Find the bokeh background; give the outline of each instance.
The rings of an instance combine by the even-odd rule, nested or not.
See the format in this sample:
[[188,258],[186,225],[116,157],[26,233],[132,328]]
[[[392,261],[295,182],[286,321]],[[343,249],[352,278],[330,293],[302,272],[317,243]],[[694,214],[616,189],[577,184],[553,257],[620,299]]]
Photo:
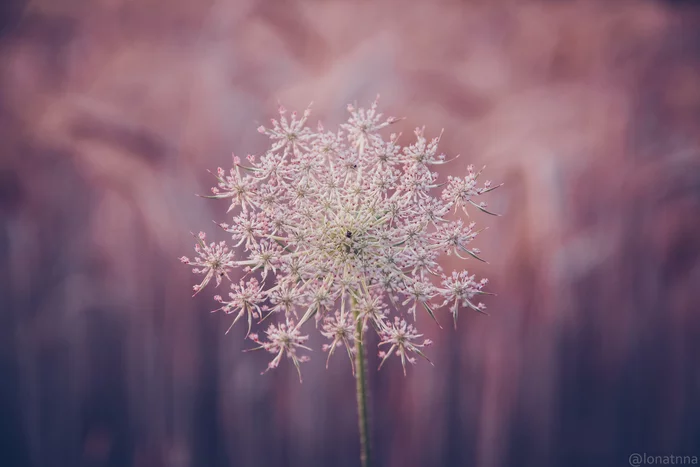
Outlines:
[[423,331],[437,343],[429,350],[436,367],[421,362],[404,377],[396,360],[376,373],[376,354],[371,355],[373,438],[380,466],[625,466],[630,453],[700,456],[700,6],[694,2],[648,1],[492,1],[62,0],[2,1],[0,32],[0,465],[26,467],[359,466],[354,388],[347,361],[338,357],[327,371],[317,338],[301,385],[289,364],[260,377],[269,357],[260,353],[244,354],[244,325],[225,335],[230,319],[207,312],[217,307],[209,292],[191,299],[192,274],[176,258],[193,250],[192,230],[217,233],[211,220],[224,221],[226,205],[194,196],[208,191],[214,180],[205,170],[230,165],[232,150],[241,155],[263,151],[267,142],[254,128],[275,114],[277,101],[300,110],[313,100],[315,116],[332,126],[342,121],[347,102],[368,103],[380,92],[385,113],[407,118],[398,125],[406,136],[423,123],[432,137],[444,127],[443,150],[462,156],[442,170],[442,176],[464,174],[468,163],[487,166],[486,177],[506,185],[489,195],[490,206],[503,217],[474,216],[488,231],[477,241],[491,264],[474,266],[474,272],[490,278],[489,316],[463,313],[458,330],[439,329],[420,316]]

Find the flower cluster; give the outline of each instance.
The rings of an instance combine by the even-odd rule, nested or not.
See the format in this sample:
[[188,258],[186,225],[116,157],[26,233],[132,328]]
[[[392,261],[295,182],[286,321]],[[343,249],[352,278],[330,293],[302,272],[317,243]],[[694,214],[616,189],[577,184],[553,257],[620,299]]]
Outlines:
[[[479,186],[480,172],[469,166],[466,177],[450,177],[442,184],[431,167],[448,162],[446,156],[437,149],[442,134],[428,141],[424,128],[415,129],[415,143],[401,148],[397,133],[384,138],[379,132],[400,119],[381,117],[375,100],[368,110],[348,105],[349,119],[337,132],[326,131],[320,123],[314,132],[307,125],[310,109],[299,115],[279,108],[280,119],[273,119],[271,128],[259,127],[258,131],[271,139],[271,147],[261,156],[248,155],[245,162],[234,156],[234,166],[227,172],[220,168],[216,173],[217,184],[209,198],[228,200],[232,220],[218,225],[232,237],[232,246],[244,249],[238,259],[224,243],[206,245],[203,232],[197,238],[196,259],[180,258],[206,277],[194,290],[198,293],[214,276],[217,287],[233,268],[242,268],[245,279],[231,285],[230,300],[215,297],[224,313],[235,314],[234,323],[246,315],[249,337],[276,356],[268,368],[276,367],[285,354],[297,366],[306,358],[296,355],[309,337],[301,335],[300,327],[313,318],[330,344],[324,346],[330,357],[337,347],[345,347],[351,359],[362,333],[373,328],[389,351],[381,352],[382,364],[391,353],[399,356],[403,365],[416,361],[409,354],[426,357],[420,349],[431,342],[417,342],[421,335],[399,315],[406,313],[414,319],[419,309],[424,309],[436,322],[435,308],[448,306],[456,324],[459,308],[468,307],[483,313],[485,306],[475,299],[487,284],[465,271],[444,273],[439,260],[442,254],[483,261],[471,243],[480,231],[458,217],[470,206],[490,214],[485,203],[474,199],[498,187],[487,181]],[[254,321],[261,322],[272,314],[280,324],[269,324],[266,343],[250,332]]]

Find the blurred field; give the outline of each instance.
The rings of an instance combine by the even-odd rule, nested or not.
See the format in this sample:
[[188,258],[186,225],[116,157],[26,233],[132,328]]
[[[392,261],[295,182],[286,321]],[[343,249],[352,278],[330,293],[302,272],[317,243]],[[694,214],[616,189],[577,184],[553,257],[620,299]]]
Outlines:
[[217,307],[208,293],[190,299],[193,276],[176,258],[192,251],[191,231],[210,229],[212,219],[224,220],[225,205],[195,197],[214,183],[206,170],[229,165],[232,150],[241,155],[264,150],[266,142],[254,129],[275,113],[277,100],[299,110],[314,100],[314,116],[333,126],[343,118],[347,102],[367,103],[380,92],[385,113],[407,118],[400,125],[405,136],[424,123],[429,137],[444,129],[443,150],[461,156],[441,174],[464,174],[467,162],[487,166],[486,177],[506,185],[489,196],[490,206],[504,217],[474,216],[490,229],[478,242],[490,264],[474,270],[490,279],[489,317],[463,313],[457,331],[423,322],[435,367],[419,363],[405,379],[397,362],[369,375],[373,385],[373,436],[380,466],[625,466],[630,453],[700,455],[700,6],[694,2],[628,1],[490,1],[376,2],[245,0],[6,0],[0,10],[0,419],[0,466],[40,467],[356,466],[358,446],[354,390],[348,362],[338,358],[328,371],[319,349],[305,368],[302,386],[288,365],[261,377],[268,356],[242,353],[245,329],[238,327],[225,337],[229,318],[207,312]]

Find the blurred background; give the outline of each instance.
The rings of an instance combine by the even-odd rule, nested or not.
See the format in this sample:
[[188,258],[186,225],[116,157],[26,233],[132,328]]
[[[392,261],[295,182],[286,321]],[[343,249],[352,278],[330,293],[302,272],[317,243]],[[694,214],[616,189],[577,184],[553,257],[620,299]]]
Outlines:
[[208,312],[216,307],[211,290],[191,299],[194,276],[176,258],[193,253],[191,231],[207,230],[215,240],[224,239],[211,222],[225,220],[226,204],[199,198],[215,181],[206,170],[230,166],[231,154],[260,153],[267,143],[254,129],[275,114],[278,101],[300,110],[313,100],[315,117],[332,127],[344,119],[346,103],[368,104],[380,92],[384,113],[407,118],[398,125],[408,141],[414,127],[425,124],[429,138],[445,129],[441,149],[460,158],[443,168],[441,176],[465,174],[467,164],[486,165],[486,178],[506,184],[487,199],[500,218],[474,214],[476,223],[490,228],[477,242],[490,264],[468,266],[490,280],[489,317],[463,312],[456,332],[444,310],[442,331],[422,315],[418,323],[435,344],[429,351],[436,367],[420,362],[404,377],[397,360],[376,373],[376,352],[370,352],[374,446],[380,466],[626,466],[629,454],[700,455],[700,5],[681,1],[474,1],[81,0],[3,0],[0,14],[0,465],[26,467],[359,466],[354,385],[347,360],[337,356],[327,371],[317,335],[300,385],[291,364],[260,377],[269,357],[261,353],[242,354],[245,325],[224,334],[231,320]]

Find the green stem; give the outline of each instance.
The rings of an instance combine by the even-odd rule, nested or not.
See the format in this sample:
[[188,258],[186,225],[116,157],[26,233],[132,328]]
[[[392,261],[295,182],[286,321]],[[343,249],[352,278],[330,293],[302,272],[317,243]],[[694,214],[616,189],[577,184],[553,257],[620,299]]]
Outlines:
[[363,324],[362,320],[357,318],[359,314],[356,307],[353,307],[353,315],[356,321],[355,338],[355,369],[356,387],[358,411],[358,419],[360,439],[360,457],[362,467],[370,467],[372,463],[371,460],[371,452],[369,436],[369,421],[367,395],[366,361],[364,347],[364,339]]

